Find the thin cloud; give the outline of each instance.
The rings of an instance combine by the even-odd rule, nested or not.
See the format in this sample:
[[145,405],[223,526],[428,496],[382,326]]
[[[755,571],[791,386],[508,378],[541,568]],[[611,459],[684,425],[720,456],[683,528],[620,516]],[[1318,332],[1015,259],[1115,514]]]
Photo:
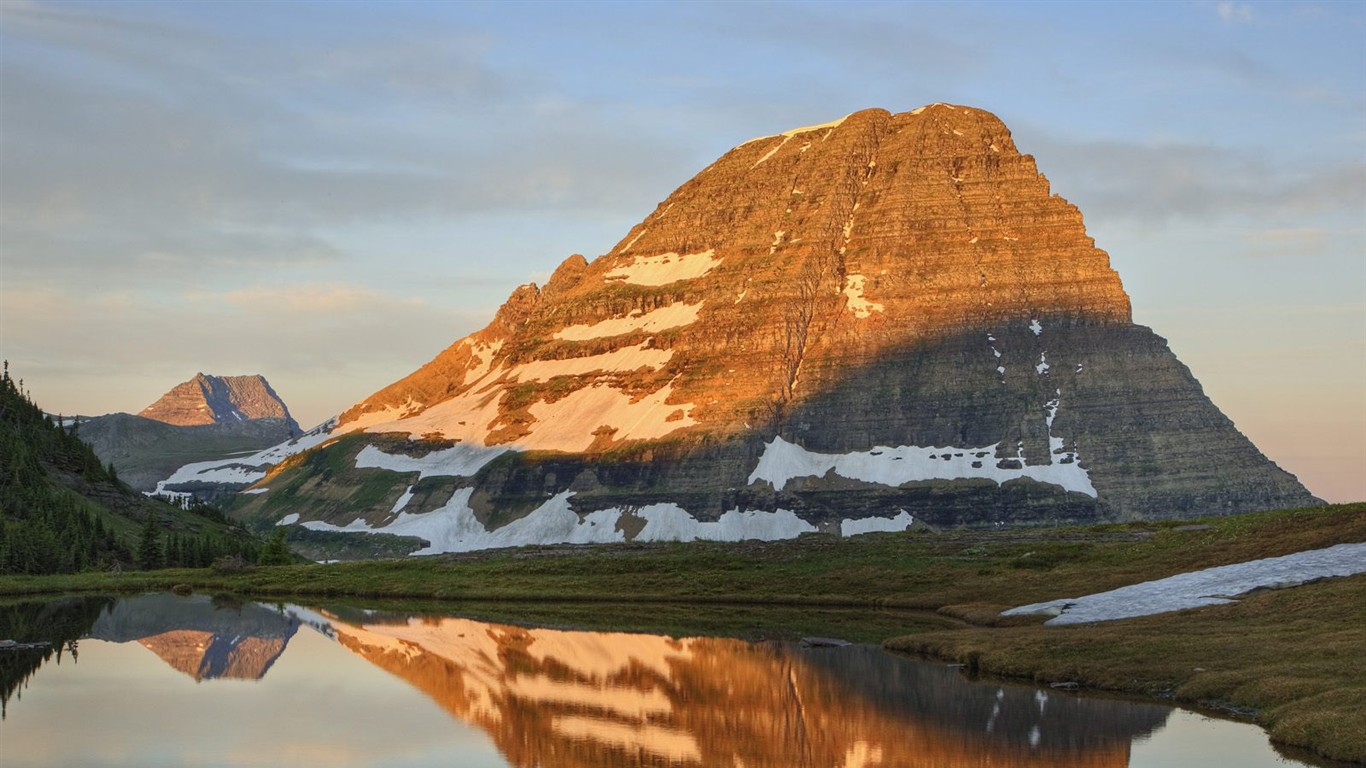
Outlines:
[[1208,218],[1212,216],[1291,216],[1332,213],[1357,214],[1366,195],[1366,163],[1358,161],[1288,170],[1271,166],[1257,153],[1210,145],[1175,142],[1074,141],[1044,135],[1031,138],[1031,147],[1059,191],[1093,217],[1149,223]]
[[1221,0],[1216,7],[1217,14],[1223,22],[1230,24],[1244,24],[1251,23],[1254,19],[1254,10],[1250,5],[1243,3],[1238,3],[1231,0]]
[[110,379],[123,382],[142,381],[147,392],[163,391],[196,371],[264,373],[279,390],[307,395],[289,403],[302,420],[319,420],[406,374],[457,339],[488,322],[485,313],[437,306],[359,286],[341,284],[261,285],[248,289],[167,296],[155,304],[133,291],[77,298],[53,288],[5,296],[3,345],[13,368],[38,381],[64,382],[44,389],[43,407],[66,412],[97,413],[135,407],[88,383]]
[[1277,228],[1261,230],[1244,235],[1243,242],[1250,247],[1249,254],[1256,256],[1270,257],[1275,256],[1304,256],[1317,254],[1323,252],[1326,246],[1327,234],[1322,228]]

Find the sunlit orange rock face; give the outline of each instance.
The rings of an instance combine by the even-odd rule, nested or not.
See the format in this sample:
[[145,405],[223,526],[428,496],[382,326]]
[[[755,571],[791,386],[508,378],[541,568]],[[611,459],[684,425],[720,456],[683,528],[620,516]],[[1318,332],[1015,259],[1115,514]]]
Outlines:
[[[543,289],[527,285],[516,292],[487,329],[457,343],[412,375],[366,399],[341,415],[341,426],[379,414],[412,417],[445,401],[474,394],[499,400],[480,425],[427,422],[433,431],[488,443],[584,451],[625,439],[658,437],[675,431],[737,433],[769,423],[794,401],[839,386],[849,372],[909,344],[942,339],[964,329],[1059,318],[1128,324],[1130,304],[1106,254],[1087,236],[1078,209],[1051,192],[1030,156],[1019,154],[1004,123],[986,111],[936,104],[911,113],[863,110],[833,124],[750,141],[732,150],[675,192],[607,254],[589,263],[577,255],[564,262]],[[634,416],[651,420],[652,432],[623,421],[614,432],[561,435],[540,425],[562,414],[544,407],[576,396],[588,403],[592,389],[621,393],[624,403],[669,389],[667,398]],[[559,362],[568,380],[555,381],[553,369],[527,371],[533,362]],[[572,371],[564,360],[596,358],[598,367]]]
[[229,423],[262,419],[273,419],[287,422],[296,435],[300,430],[283,402],[261,375],[227,376],[215,376],[197,373],[193,378],[176,386],[137,415],[176,426],[194,426]]
[[[362,519],[370,531],[398,523],[400,515],[447,514],[437,525],[407,518],[398,533],[428,541],[424,553],[532,543],[599,542],[627,538],[782,538],[817,532],[902,530],[913,520],[936,527],[1055,524],[1235,513],[1318,503],[1293,477],[1266,459],[1205,396],[1192,374],[1151,330],[1132,323],[1129,299],[1105,252],[1087,234],[1078,209],[1053,192],[1029,155],[1019,153],[1006,126],[990,112],[942,103],[899,114],[862,110],[835,122],[767,136],[736,146],[662,201],[609,252],[593,260],[571,256],[544,285],[520,286],[485,329],[458,341],[423,367],[341,413],[332,435],[353,437],[288,461],[236,509],[243,515],[345,527]],[[419,462],[440,451],[466,452],[421,470]],[[568,507],[577,526],[551,519]],[[526,532],[498,534],[519,521]],[[378,472],[392,472],[384,494]]]
[[529,629],[458,619],[437,619],[360,626],[333,622],[339,643],[415,686],[450,713],[487,731],[511,765],[598,768],[634,766],[913,768],[920,766],[1126,766],[1130,740],[1165,722],[1167,709],[1045,695],[1028,689],[968,686],[950,668],[911,665],[875,649],[802,650],[778,644],[755,645],[731,639],[677,639],[646,635]]

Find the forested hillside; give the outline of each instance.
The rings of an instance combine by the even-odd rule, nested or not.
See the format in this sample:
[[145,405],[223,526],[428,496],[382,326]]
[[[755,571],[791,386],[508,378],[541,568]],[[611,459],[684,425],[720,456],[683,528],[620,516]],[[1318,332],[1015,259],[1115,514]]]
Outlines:
[[0,378],[0,573],[60,573],[92,569],[155,568],[167,566],[208,566],[216,557],[235,554],[255,560],[260,542],[242,528],[231,524],[214,508],[200,504],[185,510],[141,495],[120,482],[112,468],[102,465],[90,447],[80,440],[78,425],[62,426],[44,413],[9,373],[7,362]]

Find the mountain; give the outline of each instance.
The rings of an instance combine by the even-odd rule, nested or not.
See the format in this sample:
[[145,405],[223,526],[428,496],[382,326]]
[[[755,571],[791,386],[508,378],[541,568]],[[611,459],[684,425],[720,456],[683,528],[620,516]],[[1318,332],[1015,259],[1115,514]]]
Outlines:
[[[81,437],[93,446],[101,461],[113,464],[122,478],[137,490],[148,492],[158,489],[158,482],[171,477],[181,466],[255,452],[301,435],[302,430],[289,412],[287,406],[262,375],[220,377],[198,373],[193,378],[174,387],[137,416],[120,412],[81,420]],[[222,487],[206,490],[194,488],[203,500],[214,501],[223,493]]]
[[290,415],[285,405],[262,375],[227,376],[223,377],[197,373],[193,378],[176,386],[137,415],[142,417],[178,426],[194,426],[266,419],[278,420],[288,424],[294,436],[301,432],[299,426]]
[[260,455],[238,465],[260,480],[235,513],[314,528],[403,535],[423,553],[531,543],[691,538],[780,538],[818,531],[855,533],[925,524],[985,526],[1189,517],[1318,503],[1295,478],[1274,465],[1214,406],[1162,338],[1135,323],[1119,276],[1088,235],[1078,209],[1056,194],[998,117],[980,110],[937,103],[903,114],[867,109],[833,122],[751,140],[731,150],[665,199],[612,250],[591,262],[576,254],[563,262],[544,286],[518,287],[486,328],[459,341],[411,374],[347,409],[311,448],[268,470]]

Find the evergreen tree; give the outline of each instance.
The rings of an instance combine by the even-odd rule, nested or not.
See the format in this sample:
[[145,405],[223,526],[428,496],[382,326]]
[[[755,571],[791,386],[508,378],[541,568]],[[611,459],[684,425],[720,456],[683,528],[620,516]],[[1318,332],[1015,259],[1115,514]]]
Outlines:
[[149,512],[143,528],[138,550],[138,563],[141,568],[150,570],[162,568],[164,564],[164,556],[161,539],[161,531],[156,519],[156,512]]
[[286,530],[281,527],[276,527],[267,543],[260,553],[258,561],[258,565],[285,565],[291,563],[291,556],[285,540]]

